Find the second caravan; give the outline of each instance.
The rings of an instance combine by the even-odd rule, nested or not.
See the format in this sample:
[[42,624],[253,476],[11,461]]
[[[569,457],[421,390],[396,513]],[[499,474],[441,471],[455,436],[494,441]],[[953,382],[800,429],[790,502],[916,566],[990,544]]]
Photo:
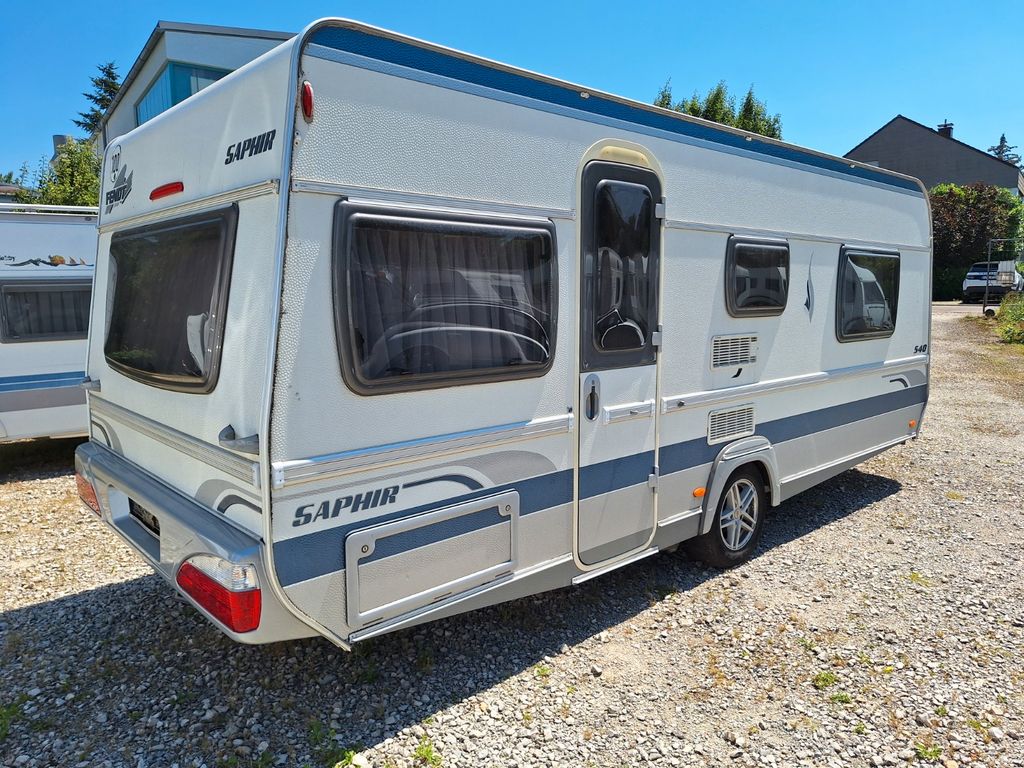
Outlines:
[[319,634],[344,647],[384,632],[586,579],[682,543],[706,561],[728,567],[757,548],[768,508],[918,433],[928,393],[930,225],[926,192],[912,179],[575,86],[350,21],[326,20],[117,141],[106,156],[134,172],[134,189],[103,210],[89,358],[91,440],[76,457],[86,501],[162,575],[230,636],[247,643]]

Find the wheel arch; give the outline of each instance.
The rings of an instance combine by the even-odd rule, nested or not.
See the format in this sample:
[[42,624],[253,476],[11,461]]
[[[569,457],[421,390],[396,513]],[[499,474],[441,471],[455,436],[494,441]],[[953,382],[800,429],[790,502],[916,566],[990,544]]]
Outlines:
[[764,480],[766,493],[770,504],[776,507],[781,501],[780,475],[774,447],[766,437],[754,436],[734,441],[723,447],[713,462],[703,501],[700,533],[706,533],[710,530],[720,498],[729,477],[739,469],[748,466],[754,466]]

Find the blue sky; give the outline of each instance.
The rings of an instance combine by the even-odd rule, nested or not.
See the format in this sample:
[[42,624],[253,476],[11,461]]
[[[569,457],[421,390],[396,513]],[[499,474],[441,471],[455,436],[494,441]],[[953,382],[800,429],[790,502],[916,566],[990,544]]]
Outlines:
[[5,62],[0,75],[0,171],[13,170],[51,153],[51,134],[78,133],[70,120],[89,105],[82,96],[97,63],[113,59],[126,74],[158,19],[294,31],[319,17],[341,15],[638,100],[651,101],[669,76],[678,97],[705,90],[722,78],[741,95],[751,83],[772,111],[781,113],[785,140],[840,156],[899,112],[931,127],[947,118],[955,124],[954,137],[986,150],[1005,131],[1011,143],[1024,145],[1024,99],[1021,95],[1021,36],[1024,32],[1024,2],[1013,0],[970,2],[903,0],[843,2],[633,2],[593,0],[573,5],[533,0],[434,3],[393,0],[387,3],[221,0],[100,4],[9,0],[0,3],[0,24]]

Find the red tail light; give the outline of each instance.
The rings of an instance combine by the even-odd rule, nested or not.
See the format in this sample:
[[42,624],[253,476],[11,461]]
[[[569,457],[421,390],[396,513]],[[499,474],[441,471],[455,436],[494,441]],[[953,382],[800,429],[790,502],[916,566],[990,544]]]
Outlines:
[[100,506],[95,489],[91,483],[84,477],[80,474],[76,472],[75,478],[80,498],[84,503],[96,513],[101,514]]
[[183,192],[184,188],[183,182],[178,181],[162,185],[155,188],[150,192],[149,199],[152,201],[175,194]]
[[201,555],[191,558],[182,565],[177,574],[176,581],[183,591],[191,597],[217,620],[236,633],[246,633],[259,627],[261,611],[261,591],[258,587],[253,566],[234,564],[210,555]]
[[302,113],[306,122],[312,122],[314,111],[314,94],[312,86],[308,81],[303,81],[301,89],[300,96]]

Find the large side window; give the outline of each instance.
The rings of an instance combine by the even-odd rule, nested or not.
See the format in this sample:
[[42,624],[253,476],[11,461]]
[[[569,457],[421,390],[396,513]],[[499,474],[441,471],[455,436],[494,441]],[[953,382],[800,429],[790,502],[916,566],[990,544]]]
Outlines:
[[605,369],[653,363],[656,353],[652,337],[657,328],[659,264],[659,223],[654,210],[661,194],[658,179],[654,174],[643,169],[595,161],[585,167],[583,177],[585,220],[593,223],[583,230],[583,288],[581,362],[583,369]]
[[760,239],[732,236],[728,241],[726,259],[726,304],[729,314],[735,317],[780,315],[786,307],[788,293],[790,256],[788,243],[784,240]]
[[837,314],[837,336],[840,342],[891,336],[895,329],[899,291],[900,258],[898,253],[880,252],[845,248],[841,248],[838,277]]
[[550,222],[526,222],[484,216],[413,212],[372,205],[358,205],[342,200],[336,210],[334,264],[335,321],[344,378],[353,390],[364,394],[536,376],[549,369],[554,353],[556,301],[555,234]]
[[222,344],[237,221],[237,206],[115,233],[111,239],[108,299],[108,324],[104,349],[107,362],[114,368],[131,377],[162,388],[195,392],[210,392],[216,385]]
[[91,288],[91,283],[86,281],[66,281],[24,282],[20,281],[3,284],[0,291],[0,341],[7,343],[85,339],[87,334]]

